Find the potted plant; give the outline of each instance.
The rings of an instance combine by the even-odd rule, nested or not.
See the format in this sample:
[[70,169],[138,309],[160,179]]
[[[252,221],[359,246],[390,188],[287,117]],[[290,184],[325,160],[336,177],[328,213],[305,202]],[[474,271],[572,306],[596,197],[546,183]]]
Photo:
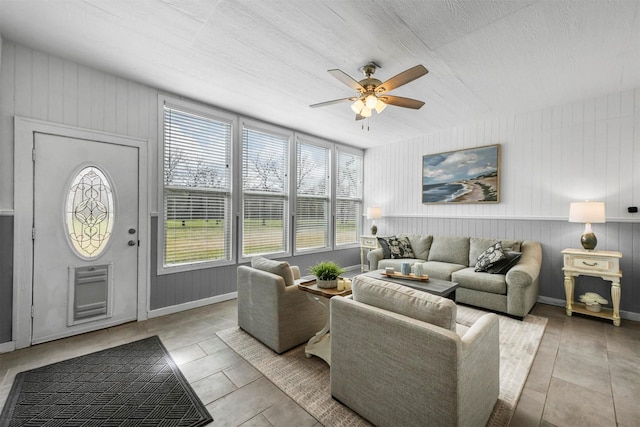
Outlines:
[[587,292],[579,297],[580,301],[585,304],[585,308],[590,311],[595,312],[601,312],[601,304],[607,304],[608,301],[596,293],[591,292]]
[[310,272],[317,277],[316,283],[319,288],[337,288],[337,278],[346,271],[338,264],[332,261],[322,261],[315,265],[308,268]]

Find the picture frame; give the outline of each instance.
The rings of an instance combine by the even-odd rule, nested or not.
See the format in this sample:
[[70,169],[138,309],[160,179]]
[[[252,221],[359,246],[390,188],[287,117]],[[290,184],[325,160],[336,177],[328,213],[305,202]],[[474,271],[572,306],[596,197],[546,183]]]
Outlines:
[[422,163],[422,204],[500,203],[500,162],[501,144],[490,145],[433,154],[424,155]]

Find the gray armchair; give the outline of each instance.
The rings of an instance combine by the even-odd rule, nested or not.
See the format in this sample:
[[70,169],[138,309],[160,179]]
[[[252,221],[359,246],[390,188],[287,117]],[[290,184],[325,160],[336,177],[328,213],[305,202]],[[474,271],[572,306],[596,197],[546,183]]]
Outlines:
[[310,300],[303,291],[299,290],[295,281],[300,278],[300,269],[296,266],[291,266],[287,263],[269,260],[259,257],[252,259],[252,266],[239,266],[237,270],[238,326],[279,354],[305,342],[323,328],[327,320],[327,314],[319,304]]
[[498,317],[492,313],[482,316],[467,331],[455,324],[456,306],[452,301],[373,278],[358,275],[353,282],[353,298],[331,298],[331,392],[332,396],[377,426],[485,426],[497,400],[499,391],[499,356]]

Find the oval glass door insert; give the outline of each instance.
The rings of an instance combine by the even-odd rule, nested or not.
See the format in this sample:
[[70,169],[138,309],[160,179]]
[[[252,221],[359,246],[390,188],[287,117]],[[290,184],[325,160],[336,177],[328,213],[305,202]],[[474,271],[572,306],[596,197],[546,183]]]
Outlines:
[[104,250],[111,236],[114,220],[114,204],[112,186],[104,173],[95,166],[88,166],[81,170],[72,181],[65,205],[65,212],[67,231],[67,235],[73,248],[78,256],[87,259],[93,259],[99,256]]

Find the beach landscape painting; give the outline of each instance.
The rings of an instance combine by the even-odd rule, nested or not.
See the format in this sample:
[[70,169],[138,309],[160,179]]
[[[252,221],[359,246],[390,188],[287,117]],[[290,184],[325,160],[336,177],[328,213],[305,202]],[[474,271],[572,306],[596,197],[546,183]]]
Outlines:
[[427,155],[423,155],[422,203],[499,203],[499,195],[500,144]]

